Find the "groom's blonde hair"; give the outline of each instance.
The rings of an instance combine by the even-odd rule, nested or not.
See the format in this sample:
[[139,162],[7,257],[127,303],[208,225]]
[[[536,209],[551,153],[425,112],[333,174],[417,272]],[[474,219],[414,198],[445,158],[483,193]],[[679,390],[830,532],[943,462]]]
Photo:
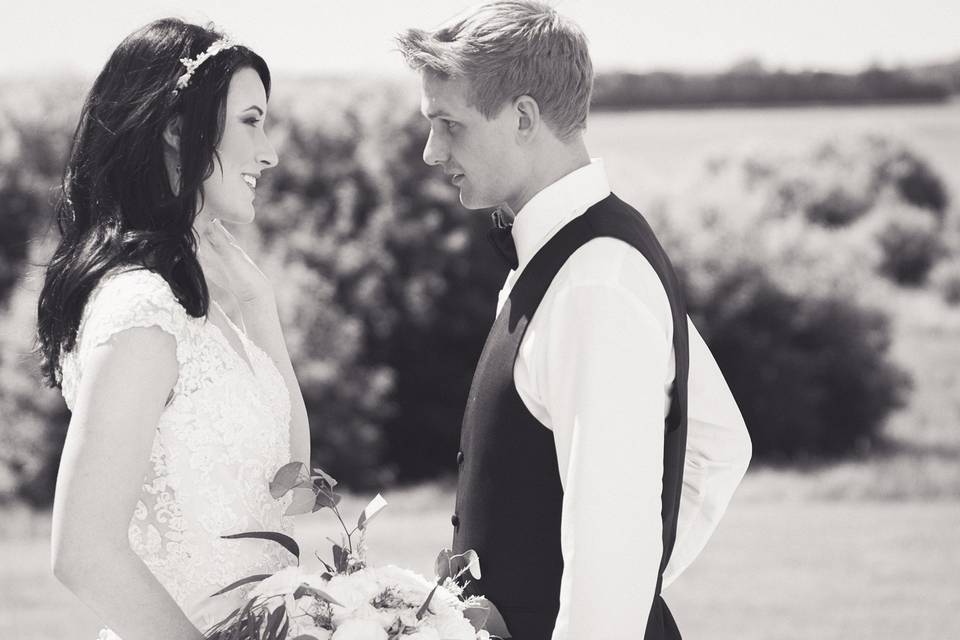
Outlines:
[[585,36],[578,26],[546,4],[530,0],[498,0],[480,6],[468,15],[434,31],[410,29],[396,37],[397,44],[408,65],[419,72],[429,72],[445,79],[464,79],[468,85],[468,102],[488,119],[498,114],[506,102],[527,94],[536,100],[543,118],[560,139],[569,139],[575,132],[585,129],[593,83],[593,69]]

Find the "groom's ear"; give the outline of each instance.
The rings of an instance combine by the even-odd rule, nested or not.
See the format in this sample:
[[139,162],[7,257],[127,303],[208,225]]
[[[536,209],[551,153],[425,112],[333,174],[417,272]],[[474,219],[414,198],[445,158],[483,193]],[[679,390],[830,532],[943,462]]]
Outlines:
[[542,122],[538,104],[534,98],[528,95],[521,95],[513,101],[513,107],[517,120],[517,135],[519,140],[527,142],[535,138],[541,126]]
[[180,149],[180,145],[182,124],[182,120],[181,116],[175,116],[168,121],[165,126],[163,131],[162,138],[164,143],[165,151],[175,153],[179,153]]

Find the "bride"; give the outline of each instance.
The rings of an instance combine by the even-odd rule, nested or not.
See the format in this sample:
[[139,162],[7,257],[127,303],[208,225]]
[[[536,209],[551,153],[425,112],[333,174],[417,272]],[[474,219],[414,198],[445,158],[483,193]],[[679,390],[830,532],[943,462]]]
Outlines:
[[58,221],[63,236],[47,269],[38,307],[38,331],[45,377],[61,389],[72,415],[59,469],[53,513],[52,556],[54,574],[103,619],[112,631],[126,640],[203,637],[201,630],[233,609],[245,594],[243,588],[211,599],[210,595],[239,578],[278,570],[294,561],[280,546],[261,540],[223,540],[221,535],[256,530],[292,532],[284,503],[271,498],[267,484],[279,467],[292,460],[309,463],[310,443],[306,410],[285,344],[270,283],[219,222],[251,223],[256,179],[278,159],[264,132],[271,75],[262,57],[211,29],[168,19],[154,22],[128,36],[113,53],[86,98],[64,176]]

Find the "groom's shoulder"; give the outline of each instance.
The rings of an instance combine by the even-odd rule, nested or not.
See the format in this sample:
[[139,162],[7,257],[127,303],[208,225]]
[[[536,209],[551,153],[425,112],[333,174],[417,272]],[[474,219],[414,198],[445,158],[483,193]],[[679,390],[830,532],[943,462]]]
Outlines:
[[627,292],[646,291],[652,286],[660,288],[660,280],[653,266],[646,257],[629,243],[613,237],[598,237],[587,242],[573,253],[558,274],[558,279],[569,286],[607,286],[626,288]]

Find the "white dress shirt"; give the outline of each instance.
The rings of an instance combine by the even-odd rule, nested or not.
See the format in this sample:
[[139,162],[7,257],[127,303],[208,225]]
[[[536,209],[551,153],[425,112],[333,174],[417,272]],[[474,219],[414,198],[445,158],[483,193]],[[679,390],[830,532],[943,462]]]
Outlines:
[[[600,238],[589,241],[569,258],[552,281],[526,331],[514,369],[514,382],[523,403],[535,418],[553,432],[563,490],[561,544],[564,561],[559,612],[552,640],[637,638],[642,633],[653,597],[662,553],[661,501],[664,421],[670,405],[669,392],[675,376],[672,317],[667,295],[655,270],[639,251],[616,239]],[[698,555],[714,530],[747,467],[752,449],[742,416],[716,362],[689,318],[688,437],[676,543],[663,580],[666,588]],[[529,260],[560,228],[611,193],[601,160],[595,160],[540,191],[518,213],[512,230],[520,266],[509,273],[499,296],[498,313]]]

